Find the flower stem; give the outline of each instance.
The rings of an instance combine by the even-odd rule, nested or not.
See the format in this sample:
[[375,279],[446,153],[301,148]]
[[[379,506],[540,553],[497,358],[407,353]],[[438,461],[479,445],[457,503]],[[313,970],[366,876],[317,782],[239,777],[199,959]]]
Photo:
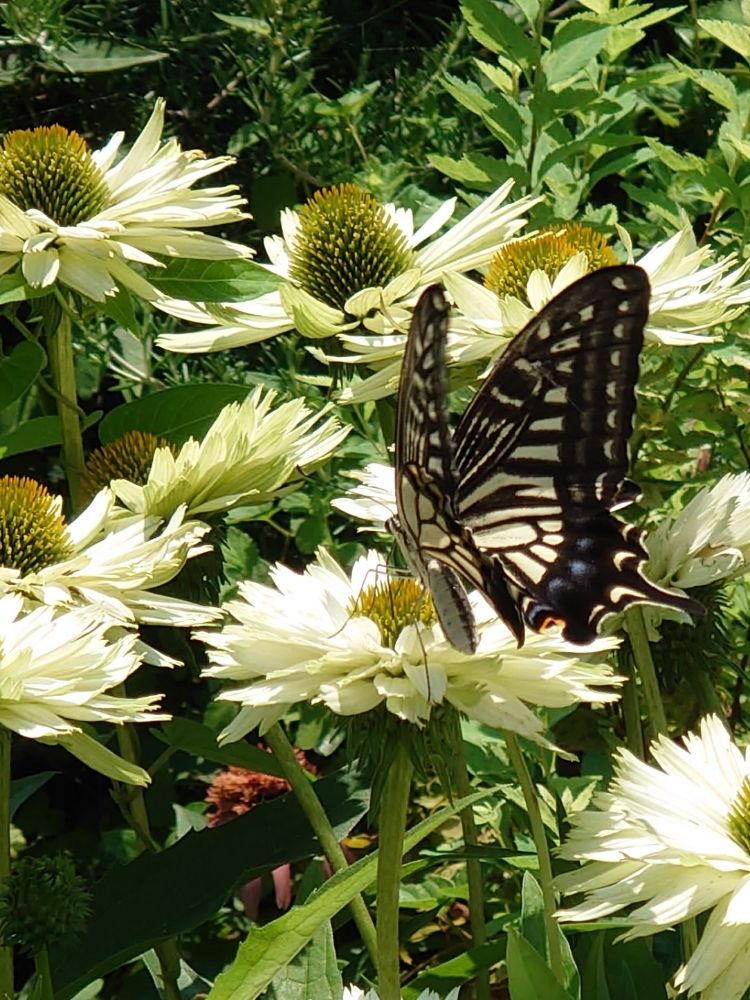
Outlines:
[[[481,863],[478,858],[466,858],[466,869],[469,895],[470,921],[473,945],[477,947],[485,943],[487,939],[483,885]],[[459,719],[457,713],[452,713],[451,737],[451,756],[454,763],[453,778],[455,792],[460,798],[464,798],[472,793],[468,775]],[[465,846],[478,846],[479,840],[474,817],[473,806],[467,806],[459,812],[461,822]],[[489,970],[484,969],[477,973],[475,991],[477,1000],[490,1000]]]
[[389,766],[388,773],[384,781],[379,810],[379,847],[377,873],[377,935],[378,957],[378,993],[380,1000],[400,1000],[399,921],[399,893],[404,834],[413,767],[406,746],[399,742]]
[[[11,748],[12,734],[7,728],[0,726],[0,887],[6,881],[10,873],[10,791],[11,769]],[[13,953],[11,947],[1,947],[0,952],[0,1000],[12,1000],[14,995],[13,984]]]
[[639,679],[642,699],[650,731],[648,737],[652,738],[667,731],[667,723],[655,668],[648,639],[642,608],[634,605],[626,612],[625,625],[629,638],[636,670]]
[[[295,755],[293,748],[279,723],[275,723],[265,734],[264,738],[276,757],[286,779],[292,788],[334,872],[340,871],[348,867],[348,863],[325,811],[306,772]],[[358,894],[350,904],[351,913],[373,964],[377,967],[377,943],[375,926],[362,896]]]
[[69,314],[64,310],[54,310],[50,314],[56,317],[56,326],[47,332],[46,338],[51,372],[61,426],[62,444],[62,459],[68,482],[72,508],[77,512],[83,504],[81,480],[84,470],[84,456],[80,418],[80,411],[78,406],[73,353],[72,326]]
[[509,731],[504,731],[507,749],[523,794],[538,858],[540,880],[543,898],[545,923],[551,971],[560,984],[564,984],[564,976],[558,926],[554,916],[557,906],[553,889],[553,877],[549,847],[535,789],[518,741],[516,735]]
[[635,672],[632,660],[626,649],[621,651],[618,660],[618,667],[621,673],[627,677],[627,681],[622,690],[621,701],[625,733],[625,744],[632,753],[641,760],[645,760],[645,748],[641,723],[638,695]]
[[54,1000],[54,994],[52,982],[52,976],[49,958],[48,948],[44,948],[34,956],[34,962],[37,979],[35,985],[34,996],[35,1000]]

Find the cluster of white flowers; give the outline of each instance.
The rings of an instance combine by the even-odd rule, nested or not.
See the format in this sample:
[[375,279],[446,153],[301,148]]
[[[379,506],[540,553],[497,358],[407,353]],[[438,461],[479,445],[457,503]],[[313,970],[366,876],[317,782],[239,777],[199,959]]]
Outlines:
[[585,861],[581,868],[559,876],[557,886],[564,894],[585,893],[587,901],[557,913],[562,921],[598,920],[632,907],[622,918],[631,926],[622,939],[650,935],[711,910],[695,952],[674,976],[674,988],[705,1000],[741,1000],[750,984],[750,818],[746,811],[750,781],[750,748],[737,749],[721,719],[712,716],[702,721],[699,733],[686,736],[683,748],[661,736],[650,748],[655,765],[646,764],[622,748],[615,756],[615,776],[608,792],[597,795],[592,808],[573,817],[572,832],[559,852],[564,859]]

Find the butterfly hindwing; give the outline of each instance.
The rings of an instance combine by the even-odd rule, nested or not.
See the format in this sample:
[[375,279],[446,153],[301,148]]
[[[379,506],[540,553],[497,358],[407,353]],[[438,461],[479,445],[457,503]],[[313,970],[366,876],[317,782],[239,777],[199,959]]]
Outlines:
[[396,439],[396,494],[398,517],[391,522],[412,570],[431,591],[439,620],[450,642],[466,653],[476,649],[476,630],[464,583],[480,590],[522,644],[525,623],[540,632],[554,624],[570,642],[593,641],[602,618],[638,602],[651,602],[694,614],[703,610],[697,602],[653,585],[641,572],[647,556],[636,527],[619,522],[610,512],[637,499],[639,489],[626,478],[639,358],[651,294],[646,274],[638,267],[625,265],[597,270],[562,291],[515,337],[501,355],[451,434],[447,416],[445,350],[448,306],[438,285],[427,289],[416,306],[408,338],[400,384]]
[[639,359],[651,292],[646,275],[639,267],[625,265],[598,270],[574,283],[552,300],[514,339],[496,363],[459,422],[454,438],[456,480],[455,507],[457,520],[470,531],[481,550],[497,555],[507,576],[520,591],[520,605],[527,623],[538,630],[555,623],[572,642],[591,642],[603,617],[636,602],[652,602],[696,613],[700,605],[653,585],[640,573],[647,556],[638,530],[617,520],[609,512],[638,498],[637,486],[626,479]]

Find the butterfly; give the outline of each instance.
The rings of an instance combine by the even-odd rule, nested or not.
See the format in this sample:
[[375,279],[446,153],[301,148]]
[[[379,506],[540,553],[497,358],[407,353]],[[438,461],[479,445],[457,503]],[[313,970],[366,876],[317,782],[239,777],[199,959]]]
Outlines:
[[694,614],[704,611],[699,602],[659,587],[641,573],[647,557],[638,527],[620,522],[611,512],[639,498],[639,488],[628,479],[628,444],[635,407],[635,389],[650,295],[648,277],[638,266],[622,265],[600,269],[578,280],[552,299],[508,344],[452,431],[448,420],[445,351],[449,308],[440,285],[429,286],[419,299],[412,318],[400,377],[395,442],[395,486],[397,514],[387,524],[399,543],[410,570],[430,592],[440,625],[451,644],[466,654],[477,650],[477,631],[466,587],[479,590],[522,646],[527,626],[538,632],[559,628],[565,641],[591,643],[603,618],[636,603],[651,603]]

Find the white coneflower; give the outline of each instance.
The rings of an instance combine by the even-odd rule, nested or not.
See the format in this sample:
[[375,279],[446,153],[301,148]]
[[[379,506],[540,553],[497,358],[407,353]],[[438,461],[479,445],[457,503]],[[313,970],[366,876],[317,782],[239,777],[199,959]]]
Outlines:
[[151,779],[143,769],[118,757],[82,729],[82,724],[101,722],[115,723],[160,721],[170,717],[155,711],[161,695],[150,695],[134,698],[114,696],[108,692],[122,683],[142,663],[135,635],[127,635],[113,642],[106,637],[113,624],[90,607],[65,611],[44,605],[29,610],[23,597],[17,593],[0,596],[0,724],[23,737],[61,745],[89,766],[117,780],[144,785]]
[[[273,587],[246,581],[239,586],[239,597],[225,605],[231,619],[221,630],[197,634],[208,647],[211,665],[204,674],[231,683],[219,697],[242,705],[239,715],[221,734],[222,741],[235,741],[257,726],[264,732],[292,705],[305,701],[326,705],[334,713],[350,717],[381,706],[401,720],[422,725],[428,720],[434,707],[444,703],[488,725],[516,732],[544,744],[544,726],[527,704],[558,708],[581,701],[608,702],[619,697],[608,689],[616,679],[606,665],[581,662],[581,650],[551,636],[531,635],[521,650],[509,630],[477,595],[472,595],[472,606],[480,639],[475,655],[460,654],[443,636],[428,597],[414,580],[389,578],[381,557],[373,552],[358,560],[349,576],[326,552],[320,550],[316,561],[301,574],[279,565],[271,570]],[[587,654],[606,652],[615,641],[602,638],[584,649]]]
[[486,266],[498,248],[525,225],[525,213],[538,199],[522,198],[514,202],[505,202],[513,185],[508,181],[440,236],[435,235],[449,222],[457,206],[455,197],[445,202],[415,231],[412,211],[390,204],[380,205],[372,195],[349,183],[317,192],[299,212],[286,208],[281,215],[282,236],[267,238],[265,244],[269,259],[268,268],[285,279],[279,289],[252,301],[226,304],[219,310],[183,304],[166,307],[177,315],[207,325],[200,331],[161,335],[156,343],[169,350],[192,353],[223,349],[258,341],[295,327],[303,337],[318,339],[338,336],[345,347],[358,353],[358,339],[346,335],[361,326],[365,328],[364,344],[372,346],[374,362],[382,355],[400,359],[404,337],[397,332],[408,326],[409,316],[422,290],[446,273],[462,273]]
[[184,151],[175,139],[162,143],[165,103],[160,99],[142,132],[124,156],[116,158],[125,135],[119,132],[100,150],[92,151],[78,134],[57,125],[7,133],[0,146],[0,275],[19,267],[25,282],[34,288],[47,288],[58,282],[97,302],[124,287],[151,301],[162,297],[133,265],[162,266],[153,254],[194,258],[226,258],[250,255],[248,248],[202,232],[203,227],[230,223],[248,216],[239,209],[244,202],[233,185],[194,189],[192,185],[233,162],[230,156],[207,158],[198,150]]
[[571,833],[559,852],[563,858],[586,862],[580,869],[558,876],[557,885],[564,894],[585,893],[586,901],[557,913],[562,921],[600,920],[616,912],[630,927],[622,940],[648,935],[708,913],[697,948],[673,978],[674,990],[706,1000],[741,1000],[750,985],[750,751],[737,748],[719,717],[704,718],[699,733],[686,736],[683,748],[662,735],[650,747],[655,765],[646,764],[624,749],[618,751],[610,790],[595,797],[593,807],[573,817]]

